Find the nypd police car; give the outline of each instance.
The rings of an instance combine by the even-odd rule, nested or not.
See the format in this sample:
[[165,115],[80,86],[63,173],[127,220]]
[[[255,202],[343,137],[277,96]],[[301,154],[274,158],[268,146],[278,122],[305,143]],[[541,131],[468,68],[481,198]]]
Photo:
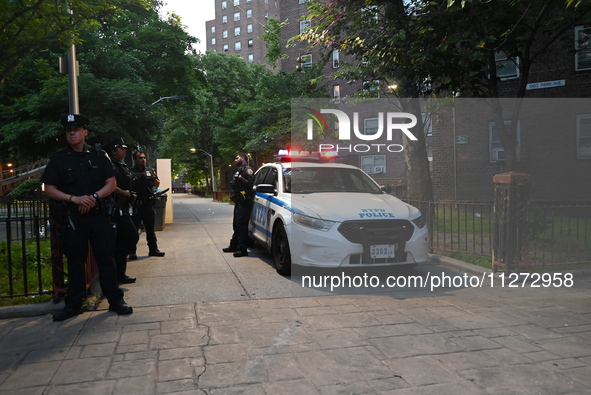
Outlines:
[[291,273],[291,264],[320,267],[411,266],[428,261],[429,235],[425,219],[418,209],[383,191],[375,181],[359,168],[346,164],[323,161],[318,157],[301,159],[283,157],[258,169],[255,175],[255,198],[248,232],[252,238],[271,252],[278,273],[285,275]]

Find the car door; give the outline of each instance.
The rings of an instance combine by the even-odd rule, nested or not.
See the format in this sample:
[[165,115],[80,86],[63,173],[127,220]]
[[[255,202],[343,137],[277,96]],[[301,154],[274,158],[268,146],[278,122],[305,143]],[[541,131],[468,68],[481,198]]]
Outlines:
[[[251,219],[249,229],[251,236],[255,239],[264,244],[266,244],[267,236],[266,223],[268,208],[267,204],[271,202],[260,196],[263,195],[259,192],[255,192],[253,210],[252,208]],[[271,166],[266,166],[259,169],[255,175],[254,186],[256,191],[256,187],[259,185],[264,184],[265,179],[271,169]]]

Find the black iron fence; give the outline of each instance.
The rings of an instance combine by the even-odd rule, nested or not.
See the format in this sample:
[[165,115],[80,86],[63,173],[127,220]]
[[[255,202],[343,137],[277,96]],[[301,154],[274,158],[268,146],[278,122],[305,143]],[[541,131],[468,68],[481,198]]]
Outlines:
[[[527,268],[552,267],[566,265],[591,265],[591,203],[563,204],[555,203],[551,204],[534,202],[527,205],[521,216],[520,221],[524,221],[524,233],[519,235],[521,242],[516,244],[521,247],[519,267]],[[405,199],[406,202],[420,209],[427,218],[431,237],[431,252],[452,252],[491,257],[492,262],[495,222],[503,221],[505,214],[501,212],[494,213],[494,203],[452,202],[430,202],[414,199]],[[500,245],[502,250],[507,245]]]
[[49,236],[49,209],[46,201],[41,199],[26,201],[18,201],[8,198],[1,198],[0,203],[0,298],[48,294],[52,292],[51,255]]

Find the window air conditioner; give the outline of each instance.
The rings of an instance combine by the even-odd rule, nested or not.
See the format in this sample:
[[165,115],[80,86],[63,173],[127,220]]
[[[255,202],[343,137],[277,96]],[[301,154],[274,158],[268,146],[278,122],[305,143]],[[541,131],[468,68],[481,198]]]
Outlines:
[[384,166],[374,166],[374,173],[384,173],[385,169],[384,170]]
[[503,149],[493,149],[491,153],[491,162],[504,161],[505,159],[505,154]]

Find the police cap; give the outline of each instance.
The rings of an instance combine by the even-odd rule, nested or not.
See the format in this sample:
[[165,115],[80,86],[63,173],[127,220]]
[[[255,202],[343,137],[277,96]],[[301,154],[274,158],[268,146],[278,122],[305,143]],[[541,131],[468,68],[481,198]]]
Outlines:
[[89,123],[89,119],[83,115],[77,114],[68,114],[61,119],[62,126],[66,129],[74,129],[78,127],[82,127],[86,129]]
[[117,148],[123,148],[127,149],[128,147],[125,143],[122,137],[117,137],[108,142],[104,147],[105,151],[109,152],[110,151]]

